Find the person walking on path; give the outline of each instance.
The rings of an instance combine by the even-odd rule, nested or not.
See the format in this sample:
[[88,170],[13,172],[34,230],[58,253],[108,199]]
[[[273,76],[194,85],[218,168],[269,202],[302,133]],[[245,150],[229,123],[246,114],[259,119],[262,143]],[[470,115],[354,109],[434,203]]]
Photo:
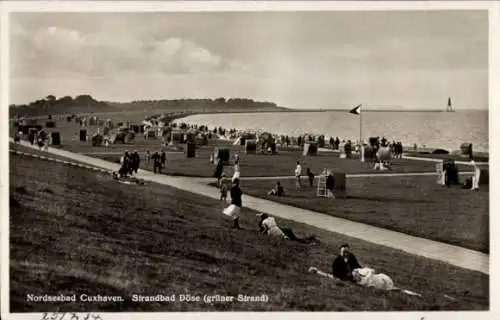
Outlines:
[[161,154],[161,167],[162,169],[166,169],[166,155],[165,151],[162,151]]
[[158,172],[161,173],[162,166],[161,163],[161,158],[158,152],[155,152],[152,157],[153,163],[153,171],[156,175],[158,169]]
[[239,179],[234,179],[232,187],[230,191],[231,199],[231,203],[228,207],[223,210],[223,213],[233,219],[233,228],[240,229],[239,223],[239,219],[242,205],[242,196],[243,194],[239,186]]
[[223,163],[221,159],[219,158],[216,159],[217,162],[215,172],[214,171],[214,176],[217,180],[217,187],[220,187],[220,183],[223,171]]
[[138,152],[136,151],[135,150],[132,156],[134,167],[133,165],[133,170],[136,175],[140,166],[140,156]]
[[21,140],[21,136],[20,132],[16,132],[14,136],[14,141],[17,145],[18,142],[19,144]]
[[129,171],[129,167],[130,165],[129,160],[128,151],[125,151],[124,155],[120,158],[120,162],[121,166],[120,165],[119,174],[121,178],[126,177]]
[[311,186],[312,188],[314,184],[314,180],[315,176],[312,172],[309,167],[306,169],[306,173],[308,177],[309,181],[310,188]]

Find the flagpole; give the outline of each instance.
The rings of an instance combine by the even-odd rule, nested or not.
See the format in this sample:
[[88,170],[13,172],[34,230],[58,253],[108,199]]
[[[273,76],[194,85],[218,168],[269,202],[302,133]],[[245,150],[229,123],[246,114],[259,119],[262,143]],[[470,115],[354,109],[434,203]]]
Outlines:
[[363,134],[362,133],[362,104],[359,104],[351,110],[349,112],[352,114],[358,115],[359,117],[359,128],[360,136],[359,143],[360,149],[359,147],[360,153],[360,158],[361,162],[364,162],[365,161],[364,152],[364,145],[362,141]]
[[362,132],[362,118],[363,114],[362,105],[360,105],[360,110],[359,108],[360,114],[360,150],[360,158],[361,162],[365,162],[364,155],[364,148]]

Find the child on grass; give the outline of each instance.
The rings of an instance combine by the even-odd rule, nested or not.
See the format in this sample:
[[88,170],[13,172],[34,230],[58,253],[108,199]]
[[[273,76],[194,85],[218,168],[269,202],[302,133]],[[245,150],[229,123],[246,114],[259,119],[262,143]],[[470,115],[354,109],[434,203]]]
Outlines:
[[226,201],[228,192],[228,188],[224,177],[226,176],[223,173],[221,177],[220,188],[220,198],[221,202],[222,200]]

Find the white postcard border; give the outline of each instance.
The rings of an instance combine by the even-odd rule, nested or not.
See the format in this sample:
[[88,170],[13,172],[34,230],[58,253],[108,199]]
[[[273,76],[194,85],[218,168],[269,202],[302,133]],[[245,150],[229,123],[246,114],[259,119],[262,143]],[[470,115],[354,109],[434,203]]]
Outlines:
[[[490,56],[489,91],[490,97],[489,108],[489,151],[491,159],[498,159],[500,151],[495,147],[500,146],[498,132],[495,122],[500,120],[494,106],[500,104],[500,2],[496,1],[344,1],[329,2],[301,1],[258,1],[170,1],[158,2],[146,1],[142,2],[128,1],[2,1],[1,6],[1,62],[0,66],[1,76],[0,98],[2,105],[2,119],[7,122],[9,99],[9,48],[8,41],[9,23],[8,18],[9,12],[153,12],[158,11],[171,12],[250,11],[319,11],[323,10],[342,11],[356,10],[367,11],[396,10],[490,10]],[[312,319],[416,319],[491,319],[500,318],[499,307],[494,301],[500,301],[499,288],[499,278],[495,270],[500,270],[498,248],[493,245],[500,237],[495,234],[496,229],[500,229],[500,203],[495,196],[500,191],[496,179],[500,175],[495,166],[491,166],[492,178],[490,184],[490,311],[478,312],[346,312],[318,312],[314,313],[298,312],[282,312],[262,313],[250,312],[202,313],[198,312],[180,313],[99,313],[103,319],[184,319],[209,318],[213,319],[230,318],[248,319],[261,318],[294,320],[305,317]],[[9,314],[7,310],[9,303],[9,205],[9,177],[8,126],[0,126],[2,137],[2,152],[0,180],[2,190],[1,239],[1,316],[7,319],[41,319],[41,314]]]

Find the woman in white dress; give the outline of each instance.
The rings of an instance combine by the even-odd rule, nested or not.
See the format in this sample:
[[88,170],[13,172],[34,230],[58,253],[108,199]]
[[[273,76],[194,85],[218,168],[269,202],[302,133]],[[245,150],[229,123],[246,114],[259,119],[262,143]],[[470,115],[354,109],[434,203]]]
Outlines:
[[295,171],[294,171],[296,179],[296,188],[299,189],[300,189],[301,185],[301,180],[302,168],[300,164],[300,161],[297,161]]
[[238,154],[235,155],[234,168],[234,172],[233,176],[231,180],[234,181],[237,179],[240,179],[240,172],[239,159],[240,161]]
[[354,269],[352,273],[354,282],[361,286],[368,287],[372,287],[381,290],[386,290],[388,291],[396,289],[394,286],[393,280],[387,275],[382,273],[376,273],[374,269],[368,268],[362,268]]

